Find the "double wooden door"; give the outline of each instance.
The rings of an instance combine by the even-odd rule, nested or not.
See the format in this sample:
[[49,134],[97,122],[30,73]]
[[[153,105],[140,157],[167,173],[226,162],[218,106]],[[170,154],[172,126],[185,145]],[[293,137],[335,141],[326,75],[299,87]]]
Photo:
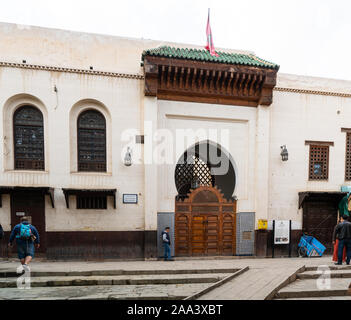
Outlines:
[[234,255],[236,251],[236,202],[223,199],[223,195],[214,187],[201,187],[192,191],[187,199],[176,201],[175,224],[175,254],[178,256],[199,256],[222,255]]
[[333,250],[332,237],[334,228],[337,223],[337,212],[338,210],[336,202],[328,201],[317,201],[306,201],[303,206],[303,232],[314,237],[326,247],[325,254],[332,254]]

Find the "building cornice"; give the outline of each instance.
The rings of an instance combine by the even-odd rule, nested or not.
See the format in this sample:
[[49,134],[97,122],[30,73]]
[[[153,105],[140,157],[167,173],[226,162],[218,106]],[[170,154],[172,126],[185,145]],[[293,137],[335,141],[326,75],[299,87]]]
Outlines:
[[256,107],[260,105],[270,106],[272,102],[272,90],[276,83],[277,69],[272,69],[261,67],[227,63],[216,63],[212,62],[187,59],[179,59],[160,56],[144,55],[143,62],[145,77],[145,87],[144,94],[147,96],[153,96],[163,100],[170,100],[205,103],[235,105]]
[[37,70],[55,72],[74,73],[78,74],[82,74],[98,76],[112,77],[132,79],[140,80],[144,80],[144,75],[138,74],[119,73],[115,72],[111,72],[92,70],[72,68],[52,66],[41,65],[37,65],[24,63],[18,63],[6,62],[0,61],[0,67],[16,68],[25,69]]
[[334,92],[315,90],[303,89],[293,88],[275,87],[274,86],[273,91],[287,92],[294,93],[299,93],[316,95],[333,96],[349,98],[351,98],[351,93]]

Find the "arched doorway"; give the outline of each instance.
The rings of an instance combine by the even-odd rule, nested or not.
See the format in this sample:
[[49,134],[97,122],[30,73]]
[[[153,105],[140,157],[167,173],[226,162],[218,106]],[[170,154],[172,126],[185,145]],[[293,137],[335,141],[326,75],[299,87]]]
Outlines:
[[197,144],[185,151],[175,167],[175,182],[178,193],[175,200],[175,254],[179,256],[214,255],[234,255],[236,251],[236,201],[233,197],[236,179],[233,161],[228,153],[223,150],[220,145],[206,141]]

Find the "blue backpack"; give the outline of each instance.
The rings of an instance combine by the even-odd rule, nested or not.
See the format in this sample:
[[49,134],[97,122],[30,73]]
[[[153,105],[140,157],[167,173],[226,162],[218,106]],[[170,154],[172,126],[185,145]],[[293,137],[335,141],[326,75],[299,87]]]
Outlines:
[[21,224],[20,227],[20,231],[18,236],[17,234],[17,238],[19,238],[25,240],[29,240],[31,238],[32,234],[31,227],[30,229],[30,224]]

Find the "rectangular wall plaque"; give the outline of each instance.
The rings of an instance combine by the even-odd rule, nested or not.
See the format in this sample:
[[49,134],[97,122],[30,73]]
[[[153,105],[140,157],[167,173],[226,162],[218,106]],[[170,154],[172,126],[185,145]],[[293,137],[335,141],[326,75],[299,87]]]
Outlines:
[[138,195],[136,194],[123,194],[123,203],[126,204],[137,204],[138,202]]

